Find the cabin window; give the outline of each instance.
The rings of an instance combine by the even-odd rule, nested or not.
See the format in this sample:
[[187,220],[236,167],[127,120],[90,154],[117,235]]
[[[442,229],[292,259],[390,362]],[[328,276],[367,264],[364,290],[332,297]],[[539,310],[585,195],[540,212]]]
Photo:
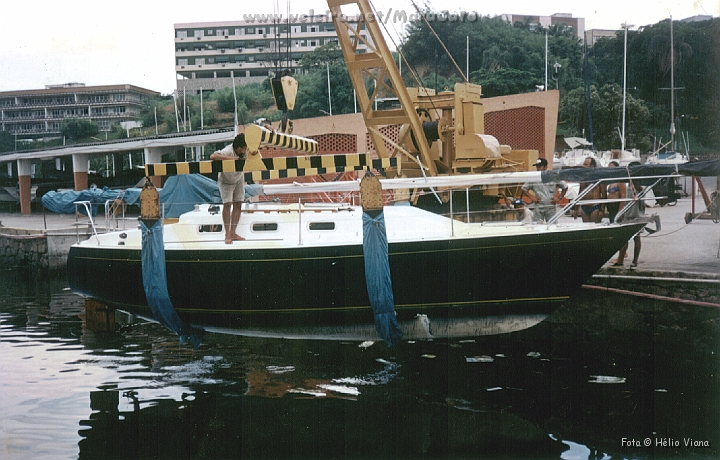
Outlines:
[[278,223],[254,223],[252,227],[252,231],[257,232],[277,231],[278,227]]
[[335,228],[335,223],[333,222],[313,222],[309,223],[309,230],[323,231],[334,230]]
[[212,225],[200,225],[198,231],[201,233],[217,233],[222,232],[222,225],[220,224],[216,224]]

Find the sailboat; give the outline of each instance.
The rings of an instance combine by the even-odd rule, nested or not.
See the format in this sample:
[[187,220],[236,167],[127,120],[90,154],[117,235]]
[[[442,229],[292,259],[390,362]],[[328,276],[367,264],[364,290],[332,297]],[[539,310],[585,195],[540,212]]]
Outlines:
[[605,151],[600,154],[600,164],[605,167],[609,165],[610,161],[616,161],[621,167],[628,166],[631,162],[641,162],[640,153],[638,149],[626,150],[626,138],[625,134],[626,118],[626,101],[627,79],[627,47],[628,25],[624,24],[625,33],[624,40],[624,52],[623,75],[623,99],[622,122],[622,130],[618,129],[621,141],[621,149]]

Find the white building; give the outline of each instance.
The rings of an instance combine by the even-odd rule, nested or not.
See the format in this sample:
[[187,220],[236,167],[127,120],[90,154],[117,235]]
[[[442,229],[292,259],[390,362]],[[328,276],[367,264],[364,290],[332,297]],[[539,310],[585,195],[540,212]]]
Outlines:
[[554,25],[564,24],[572,28],[576,35],[580,40],[584,40],[585,32],[585,18],[573,18],[571,13],[557,13],[550,16],[529,15],[515,14],[503,14],[501,17],[512,24],[519,23],[527,23],[531,28],[539,26],[546,29]]
[[[175,24],[175,67],[177,78],[177,88],[179,92],[185,91],[189,94],[195,94],[202,90],[213,90],[231,86],[233,76],[236,84],[262,81],[280,70],[289,69],[298,72],[298,64],[303,55],[326,43],[337,42],[337,35],[330,15],[299,15],[292,20],[275,21],[268,19],[249,21],[231,21]],[[357,18],[349,18],[350,24],[357,28]],[[358,49],[367,48],[362,43]]]
[[83,119],[96,123],[101,131],[110,131],[113,123],[121,123],[135,120],[145,101],[149,98],[160,95],[158,92],[126,84],[118,85],[86,86],[82,83],[67,83],[56,85],[48,85],[43,89],[35,89],[0,92],[0,131],[10,132],[21,138],[48,138],[59,137],[61,124],[66,119]]

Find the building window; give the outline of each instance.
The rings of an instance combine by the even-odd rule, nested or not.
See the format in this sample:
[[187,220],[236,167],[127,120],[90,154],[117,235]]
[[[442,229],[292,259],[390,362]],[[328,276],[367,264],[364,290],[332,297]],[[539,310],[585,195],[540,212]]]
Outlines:
[[318,45],[318,40],[310,40],[309,42],[309,46],[313,47],[317,47]]
[[242,33],[243,29],[239,28],[236,28],[234,31],[234,35],[243,35]]
[[318,32],[318,26],[314,25],[310,25],[312,26],[309,26],[309,30],[307,31],[314,33],[314,32]]
[[217,31],[217,35],[222,36],[228,36],[229,34],[229,29],[218,29]]
[[303,32],[302,31],[302,27],[300,26],[291,26],[291,34],[295,34]]
[[255,28],[246,28],[246,34],[250,35],[255,34]]
[[178,65],[183,66],[184,66],[188,65],[188,59],[186,58],[182,58],[184,59],[178,59]]
[[126,100],[125,94],[113,94],[112,99],[114,101],[122,101]]
[[187,31],[177,31],[176,33],[176,37],[182,39],[188,38],[187,37]]
[[205,58],[196,58],[195,61],[195,65],[204,65],[205,63]]
[[199,38],[204,36],[204,31],[202,30],[194,30],[194,37]]

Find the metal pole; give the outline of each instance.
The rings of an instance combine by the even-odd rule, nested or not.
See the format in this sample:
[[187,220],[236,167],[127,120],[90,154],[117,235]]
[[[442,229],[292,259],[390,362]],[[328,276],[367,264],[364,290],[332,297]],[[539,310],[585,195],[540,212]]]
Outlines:
[[203,91],[201,86],[200,91],[200,116],[201,130],[204,129],[204,125],[203,108]]
[[177,130],[178,134],[180,132],[179,127],[179,119],[177,103],[177,91],[176,89],[173,93],[174,105],[176,118]]
[[298,226],[299,234],[299,245],[302,245],[302,218],[301,220],[302,211],[301,198],[298,198],[298,220],[299,228]]
[[469,36],[466,36],[466,78],[468,82],[469,80]]
[[451,236],[455,237],[454,236],[454,227],[453,206],[453,193],[451,189],[449,192],[450,193],[450,197],[449,201],[450,209],[451,230]]
[[330,79],[329,66],[329,62],[326,62],[327,74],[328,93],[329,111],[330,116],[332,116],[332,111],[331,92]]
[[469,192],[469,188],[466,188],[466,200],[467,220],[468,225],[470,222],[470,207]]
[[232,84],[233,88],[234,106],[234,127],[237,132],[238,120],[238,114],[237,101],[235,85],[234,76],[234,71],[231,71]]
[[545,38],[545,91],[549,90],[548,89],[548,34],[546,31]]

